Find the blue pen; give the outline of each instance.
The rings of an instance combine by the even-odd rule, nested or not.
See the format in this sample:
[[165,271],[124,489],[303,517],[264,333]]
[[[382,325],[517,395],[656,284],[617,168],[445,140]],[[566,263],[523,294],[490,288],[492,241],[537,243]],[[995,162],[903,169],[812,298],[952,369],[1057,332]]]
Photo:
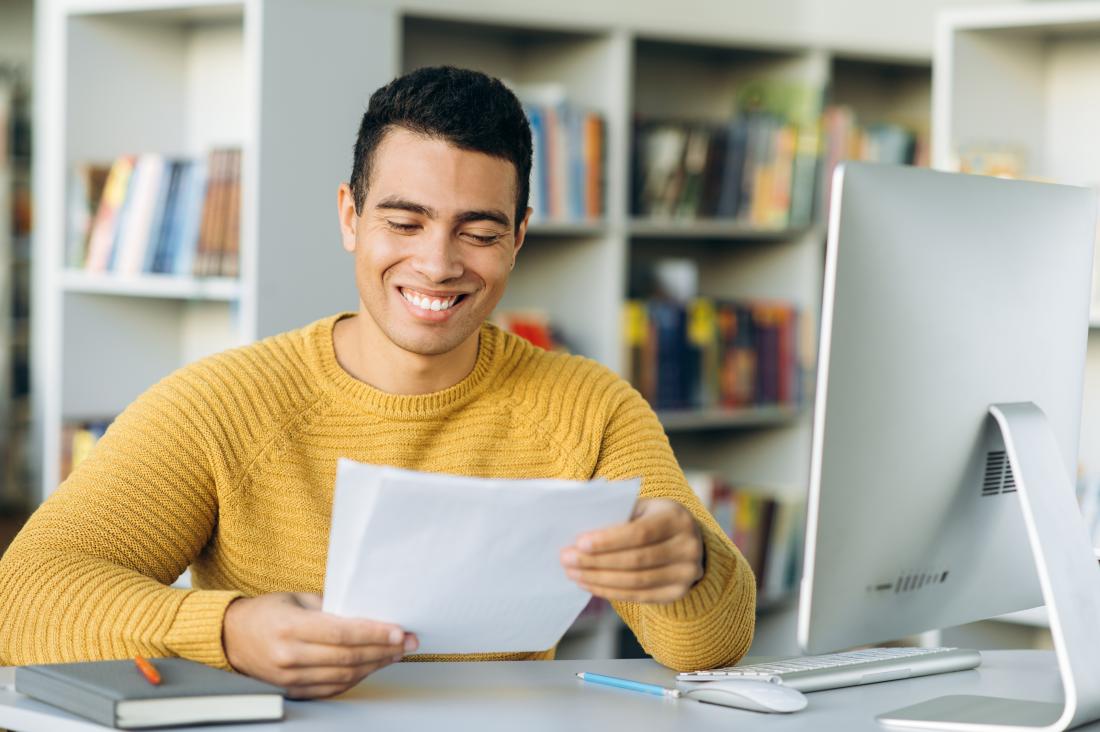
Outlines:
[[682,694],[678,689],[670,689],[657,685],[597,674],[580,672],[575,675],[583,681],[606,685],[653,695],[677,698]]

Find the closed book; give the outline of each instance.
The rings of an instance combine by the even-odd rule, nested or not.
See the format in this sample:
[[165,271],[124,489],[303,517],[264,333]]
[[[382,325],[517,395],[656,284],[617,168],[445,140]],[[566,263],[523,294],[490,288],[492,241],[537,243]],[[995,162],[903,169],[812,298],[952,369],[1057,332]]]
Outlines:
[[134,156],[124,156],[115,160],[108,174],[91,229],[85,262],[85,268],[90,271],[103,272],[107,270],[112,251],[120,211],[124,204],[135,161]]
[[545,132],[542,112],[538,105],[530,104],[524,104],[524,108],[531,129],[533,146],[532,163],[529,188],[529,205],[533,210],[532,219],[543,219],[547,217],[546,198],[544,183],[546,160],[545,162],[546,149]]
[[223,722],[279,720],[283,717],[283,689],[244,676],[223,671],[184,659],[169,658],[151,660],[163,680],[157,685],[150,683],[138,670],[133,660],[123,660],[23,666],[15,670],[15,688],[18,692],[107,726],[128,729]]
[[151,244],[153,228],[161,201],[161,191],[166,187],[165,172],[168,163],[162,155],[147,154],[140,157],[133,177],[126,207],[125,221],[116,242],[116,248],[112,270],[122,275],[136,275],[143,272],[148,250]]
[[237,278],[239,271],[240,223],[240,215],[241,150],[234,149],[229,152],[229,166],[227,184],[227,208],[224,242],[218,274],[225,277]]
[[198,160],[188,164],[187,176],[181,191],[180,209],[173,227],[173,231],[166,256],[168,262],[167,271],[180,276],[188,276],[192,274],[197,253],[198,242],[208,184],[208,168],[205,160]]

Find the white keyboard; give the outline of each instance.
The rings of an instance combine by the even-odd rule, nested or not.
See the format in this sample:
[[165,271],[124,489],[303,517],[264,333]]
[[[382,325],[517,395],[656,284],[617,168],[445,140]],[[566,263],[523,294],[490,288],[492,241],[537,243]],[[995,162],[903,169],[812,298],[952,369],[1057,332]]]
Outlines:
[[766,680],[775,679],[781,683],[804,692],[874,683],[926,675],[972,669],[981,664],[980,654],[973,650],[953,648],[875,648],[814,656],[790,658],[776,661],[717,669],[682,673],[676,677],[681,681],[700,682],[731,678],[758,678]]

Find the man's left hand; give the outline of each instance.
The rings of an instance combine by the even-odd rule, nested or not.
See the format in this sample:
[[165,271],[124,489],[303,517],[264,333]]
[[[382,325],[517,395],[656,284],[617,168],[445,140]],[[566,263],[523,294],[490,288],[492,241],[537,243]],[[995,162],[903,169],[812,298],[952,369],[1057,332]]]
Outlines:
[[630,522],[579,536],[575,545],[561,551],[561,562],[568,576],[592,594],[610,600],[655,603],[669,603],[682,598],[703,575],[703,545],[700,527],[689,511],[678,502],[668,499],[641,499],[636,503]]

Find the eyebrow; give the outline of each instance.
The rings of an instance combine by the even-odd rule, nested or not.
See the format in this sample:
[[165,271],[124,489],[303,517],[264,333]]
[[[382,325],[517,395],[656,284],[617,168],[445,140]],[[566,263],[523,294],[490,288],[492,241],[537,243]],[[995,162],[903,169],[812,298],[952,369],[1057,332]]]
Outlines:
[[[425,216],[432,219],[437,218],[437,211],[430,207],[405,199],[395,196],[391,196],[382,200],[376,205],[376,209],[387,209],[400,210]],[[456,223],[462,224],[477,221],[489,221],[497,223],[503,226],[511,226],[510,218],[504,212],[494,209],[485,209],[483,210],[470,210],[459,213],[455,218]]]

